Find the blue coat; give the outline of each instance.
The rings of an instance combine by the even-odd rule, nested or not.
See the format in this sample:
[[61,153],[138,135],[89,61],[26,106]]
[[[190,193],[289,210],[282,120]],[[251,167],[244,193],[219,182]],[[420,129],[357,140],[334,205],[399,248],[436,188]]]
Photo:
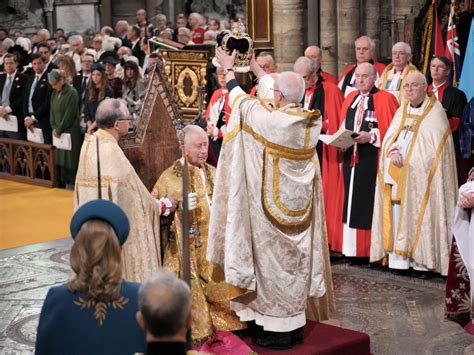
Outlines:
[[95,305],[81,309],[77,303],[81,304],[80,293],[70,293],[66,284],[50,288],[42,308],[37,332],[36,355],[49,354],[57,355],[64,354],[131,354],[137,352],[145,353],[146,348],[145,334],[138,325],[135,317],[138,310],[138,292],[140,284],[136,283],[123,282],[121,295],[129,302],[120,302],[123,309],[119,307],[115,308],[111,305],[107,306],[103,313],[100,308],[98,313],[105,314],[102,327],[94,315],[97,307]]

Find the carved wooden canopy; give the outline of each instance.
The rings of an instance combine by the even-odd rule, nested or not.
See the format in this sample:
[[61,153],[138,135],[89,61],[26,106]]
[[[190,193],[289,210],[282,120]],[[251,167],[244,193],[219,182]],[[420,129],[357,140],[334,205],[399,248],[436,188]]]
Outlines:
[[146,187],[151,191],[162,172],[181,156],[177,131],[184,127],[183,123],[182,114],[167,78],[161,57],[157,62],[155,69],[150,75],[140,115],[134,125],[133,131],[120,139],[119,143]]

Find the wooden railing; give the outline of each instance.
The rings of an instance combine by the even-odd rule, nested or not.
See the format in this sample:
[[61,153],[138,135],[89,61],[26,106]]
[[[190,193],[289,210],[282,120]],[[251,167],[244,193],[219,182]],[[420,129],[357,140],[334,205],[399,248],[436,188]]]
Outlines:
[[49,187],[56,187],[56,181],[55,148],[53,145],[33,143],[27,141],[17,140],[6,138],[0,138],[0,178]]

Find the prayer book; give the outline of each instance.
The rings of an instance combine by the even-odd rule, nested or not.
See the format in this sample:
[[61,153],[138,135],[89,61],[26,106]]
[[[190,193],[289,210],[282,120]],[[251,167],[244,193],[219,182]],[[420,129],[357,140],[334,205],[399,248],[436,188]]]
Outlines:
[[34,127],[33,132],[29,129],[27,129],[27,140],[31,142],[37,143],[44,144],[44,136],[41,128],[35,128]]
[[345,129],[342,125],[341,127],[334,135],[321,134],[319,138],[322,142],[340,149],[346,149],[355,144],[354,139],[358,134],[353,131]]
[[2,117],[0,117],[0,131],[18,132],[18,128],[17,117],[12,115],[8,115],[8,120]]
[[62,133],[64,134],[61,134],[59,138],[58,138],[53,135],[53,145],[56,146],[57,149],[66,150],[70,151],[72,148],[71,134],[67,133]]

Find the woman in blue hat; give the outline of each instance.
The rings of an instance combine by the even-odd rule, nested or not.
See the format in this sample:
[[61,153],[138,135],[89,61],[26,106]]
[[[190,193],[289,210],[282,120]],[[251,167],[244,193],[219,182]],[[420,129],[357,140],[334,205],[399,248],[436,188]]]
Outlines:
[[92,200],[77,210],[72,219],[70,228],[74,242],[70,254],[70,262],[74,275],[66,284],[50,288],[41,312],[37,333],[36,346],[36,354],[132,354],[145,351],[146,347],[145,335],[136,322],[135,317],[138,307],[138,292],[140,284],[127,282],[122,279],[121,247],[128,237],[129,229],[128,218],[119,206],[107,200]]

